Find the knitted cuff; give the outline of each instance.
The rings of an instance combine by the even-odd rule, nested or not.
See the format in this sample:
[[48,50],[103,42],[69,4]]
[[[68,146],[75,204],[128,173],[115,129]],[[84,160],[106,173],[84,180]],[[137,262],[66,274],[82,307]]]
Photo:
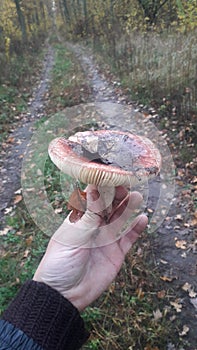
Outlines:
[[22,287],[17,295],[3,315],[3,319],[7,321],[23,331],[26,335],[32,339],[45,350],[75,350],[80,348],[88,338],[88,334],[84,327],[84,323],[78,311],[71,303],[55,290],[45,284],[31,280],[26,282]]

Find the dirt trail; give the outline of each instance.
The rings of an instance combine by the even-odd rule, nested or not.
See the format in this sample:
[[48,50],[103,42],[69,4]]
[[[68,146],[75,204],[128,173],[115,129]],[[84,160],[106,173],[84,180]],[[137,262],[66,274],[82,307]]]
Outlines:
[[43,68],[41,73],[39,85],[35,89],[31,100],[29,103],[29,107],[26,113],[22,116],[20,126],[10,134],[9,138],[14,140],[10,146],[4,153],[0,163],[1,171],[0,198],[0,218],[3,223],[4,211],[9,205],[13,197],[15,191],[21,187],[20,181],[22,161],[28,143],[32,135],[33,131],[33,127],[36,120],[40,119],[43,115],[44,109],[44,105],[46,102],[45,95],[48,89],[50,78],[50,73],[52,69],[54,60],[54,53],[53,49],[49,46],[47,46],[47,50],[43,64]]
[[[197,297],[191,297],[188,292],[181,288],[186,283],[190,284],[194,293],[197,292],[197,275],[195,238],[193,230],[185,224],[184,217],[187,217],[188,203],[184,199],[181,193],[182,189],[177,186],[175,195],[176,199],[168,214],[168,220],[163,223],[157,231],[157,235],[151,238],[155,268],[157,268],[161,276],[166,278],[163,288],[168,289],[177,295],[177,303],[180,307],[180,312],[174,311],[176,318],[178,317],[181,323],[180,330],[184,325],[188,327],[187,335],[180,336],[184,341],[184,346],[178,348],[169,343],[167,350],[197,350]],[[33,123],[42,116],[45,102],[45,95],[47,91],[54,55],[53,50],[49,47],[45,60],[41,80],[41,84],[36,89],[27,114],[24,118],[24,122],[22,126],[15,130],[12,135],[16,141],[14,145],[10,147],[8,153],[4,155],[1,165],[2,179],[3,179],[0,191],[0,206],[2,218],[5,208],[9,205],[14,193],[20,186],[20,172],[24,151],[33,131]],[[115,102],[115,104],[126,104],[126,97],[122,94],[117,93],[116,87],[117,83],[108,82],[99,72],[98,68],[93,62],[92,56],[88,53],[86,48],[76,45],[67,44],[69,49],[73,51],[80,62],[90,84],[93,88],[92,102]],[[160,178],[156,178],[151,184],[151,193],[148,206],[153,207],[158,198],[158,190],[157,185]],[[114,112],[109,109],[104,110],[106,116],[105,123],[114,124]],[[178,249],[174,243],[180,240],[186,241],[187,250]],[[136,112],[135,107],[131,107],[130,117],[135,116]],[[119,122],[119,115],[116,115],[117,122]]]

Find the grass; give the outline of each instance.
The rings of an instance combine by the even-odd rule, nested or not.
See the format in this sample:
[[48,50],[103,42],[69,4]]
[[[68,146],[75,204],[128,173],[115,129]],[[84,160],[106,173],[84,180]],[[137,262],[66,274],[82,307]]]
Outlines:
[[47,241],[46,237],[36,228],[27,212],[23,202],[6,218],[7,228],[9,228],[9,232],[1,237],[1,246],[0,253],[1,257],[0,262],[0,312],[1,314],[9,302],[14,296],[22,283],[24,283],[27,279],[31,279],[42,254],[43,254],[46,247]]
[[[56,52],[55,63],[52,76],[53,82],[50,89],[50,97],[46,112],[47,112],[47,115],[53,114],[62,110],[67,107],[70,107],[82,103],[87,102],[92,89],[90,87],[86,82],[86,79],[80,65],[76,60],[75,56],[67,50],[65,46],[61,44],[56,44],[55,47]],[[64,76],[66,72],[66,77]]]
[[13,57],[9,64],[6,62],[6,69],[1,73],[0,84],[0,142],[3,142],[6,138],[11,129],[16,125],[20,119],[20,115],[25,112],[27,108],[27,104],[29,99],[32,94],[32,88],[35,84],[41,69],[43,59],[44,51],[42,47],[40,50],[34,53],[28,54],[27,53],[22,56]]
[[110,46],[105,43],[95,48],[96,58],[99,63],[103,68],[104,72],[114,81],[119,81],[121,87],[128,99],[134,101],[139,107],[139,104],[146,113],[150,106],[156,109],[154,113],[158,113],[158,117],[152,120],[160,130],[164,129],[168,131],[169,142],[169,146],[174,154],[176,165],[180,166],[180,163],[191,163],[196,157],[197,146],[195,141],[196,137],[197,93],[196,67],[197,55],[197,41],[196,30],[185,34],[176,32],[166,32],[161,33],[153,32],[147,33],[133,32],[122,37],[116,44],[114,56],[109,50]]
[[190,113],[196,112],[197,104],[197,84],[196,77],[197,41],[196,30],[186,34],[174,32],[165,32],[160,34],[155,32],[145,33],[135,32],[125,35],[118,41],[116,41],[116,45],[113,56],[112,52],[109,53],[107,44],[98,47],[98,51],[109,65],[111,70],[118,76],[132,98],[141,103],[151,105],[157,104],[157,106],[162,104],[163,99],[168,100],[168,105],[172,112],[173,108],[178,113],[183,112],[186,116]]
[[[87,326],[91,332],[91,337],[89,341],[83,348],[84,350],[95,349],[101,350],[124,349],[142,350],[147,349],[167,349],[167,345],[170,341],[174,342],[174,331],[170,332],[169,330],[176,326],[172,324],[170,320],[171,314],[170,309],[165,300],[170,300],[173,296],[170,291],[165,294],[160,283],[156,269],[151,272],[153,266],[150,262],[150,247],[147,246],[147,238],[144,236],[133,249],[131,253],[127,256],[126,260],[118,276],[107,292],[102,295],[95,305],[90,307],[85,311],[83,316]],[[140,256],[139,249],[146,249],[146,253]]]

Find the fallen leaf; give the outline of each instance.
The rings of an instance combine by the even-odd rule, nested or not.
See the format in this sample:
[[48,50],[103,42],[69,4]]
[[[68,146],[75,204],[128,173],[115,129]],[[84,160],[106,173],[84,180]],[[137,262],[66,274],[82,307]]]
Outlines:
[[186,249],[187,247],[186,246],[187,242],[184,240],[178,240],[175,242],[175,246],[179,249]]
[[76,188],[72,193],[68,201],[68,206],[67,204],[68,210],[72,210],[74,209],[85,212],[86,208],[86,192],[84,192],[78,188]]
[[184,325],[183,328],[184,329],[180,332],[179,333],[180,336],[185,336],[189,331],[189,327],[186,325]]
[[57,214],[62,213],[63,209],[62,208],[58,208],[53,211]]
[[191,222],[191,226],[197,226],[197,218],[194,218]]
[[18,231],[15,233],[17,236],[21,236],[22,235],[22,231]]
[[138,288],[137,287],[136,292],[138,299],[142,300],[144,297],[144,290],[143,292],[142,288]]
[[176,302],[170,302],[170,303],[175,309],[177,313],[180,313],[182,310],[182,304],[179,304],[181,303],[174,301]]
[[9,214],[11,211],[12,213],[13,207],[8,207],[10,208],[6,208],[4,212],[5,214]]
[[179,186],[184,186],[184,182],[180,180],[178,180],[176,181]]
[[176,220],[178,220],[182,221],[183,219],[182,215],[181,214],[177,214],[175,217]]
[[188,293],[190,297],[191,298],[195,298],[197,295],[197,294],[194,290],[193,286],[187,282],[182,286],[182,288],[183,290],[187,292],[188,292]]
[[32,235],[25,240],[27,246],[30,246],[31,245],[33,240],[33,236]]
[[189,291],[191,288],[192,287],[191,284],[190,285],[187,281],[182,287],[183,290],[185,291]]
[[110,289],[108,289],[110,294],[113,294],[115,290],[115,284],[112,283],[109,288]]
[[194,177],[191,182],[192,183],[197,183],[197,176],[194,176]]
[[39,169],[37,169],[37,174],[38,176],[42,176],[43,174],[41,170]]
[[17,204],[22,201],[23,198],[22,195],[16,195],[14,198],[14,199],[13,203],[16,204]]
[[190,299],[191,304],[193,305],[197,312],[197,298],[194,299]]
[[17,194],[21,194],[22,192],[22,188],[20,188],[13,193]]
[[155,311],[153,311],[154,321],[157,321],[162,318],[162,312],[158,309]]
[[13,143],[15,140],[15,138],[13,137],[9,137],[7,140],[8,143]]
[[165,297],[166,293],[166,291],[164,290],[159,291],[157,292],[157,296],[159,299],[163,299]]
[[12,227],[8,226],[6,227],[2,230],[0,230],[0,236],[2,236],[7,235],[11,228]]
[[72,193],[68,201],[68,202],[67,206],[68,210],[72,210],[71,215],[70,213],[69,218],[70,222],[75,222],[79,220],[83,215],[86,210],[86,204],[87,206],[86,197],[86,192],[84,192],[78,188],[76,188]]
[[151,345],[147,345],[144,349],[145,350],[159,350],[159,348],[157,347],[152,347]]
[[165,276],[160,276],[160,279],[166,282],[172,282],[175,278],[176,277],[171,277],[167,276],[163,275]]
[[197,295],[197,294],[193,289],[189,291],[189,294],[190,298],[195,298]]
[[30,252],[29,248],[28,250],[27,248],[24,253],[23,258],[27,258]]

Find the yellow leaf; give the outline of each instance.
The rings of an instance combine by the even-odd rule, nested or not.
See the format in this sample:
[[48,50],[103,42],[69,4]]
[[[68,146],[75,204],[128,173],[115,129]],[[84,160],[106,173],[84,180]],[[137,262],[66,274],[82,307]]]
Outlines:
[[144,297],[144,293],[142,289],[143,288],[137,288],[136,292],[138,299],[142,300]]
[[31,235],[30,237],[25,240],[27,246],[30,246],[31,245],[33,240],[33,236]]
[[16,195],[14,199],[14,204],[18,204],[21,200],[22,201],[23,198],[22,195]]
[[180,249],[186,249],[187,247],[186,246],[187,242],[184,240],[177,240],[175,243],[176,247]]
[[170,277],[163,275],[165,276],[160,276],[160,279],[166,282],[170,282],[173,281],[174,277]]

